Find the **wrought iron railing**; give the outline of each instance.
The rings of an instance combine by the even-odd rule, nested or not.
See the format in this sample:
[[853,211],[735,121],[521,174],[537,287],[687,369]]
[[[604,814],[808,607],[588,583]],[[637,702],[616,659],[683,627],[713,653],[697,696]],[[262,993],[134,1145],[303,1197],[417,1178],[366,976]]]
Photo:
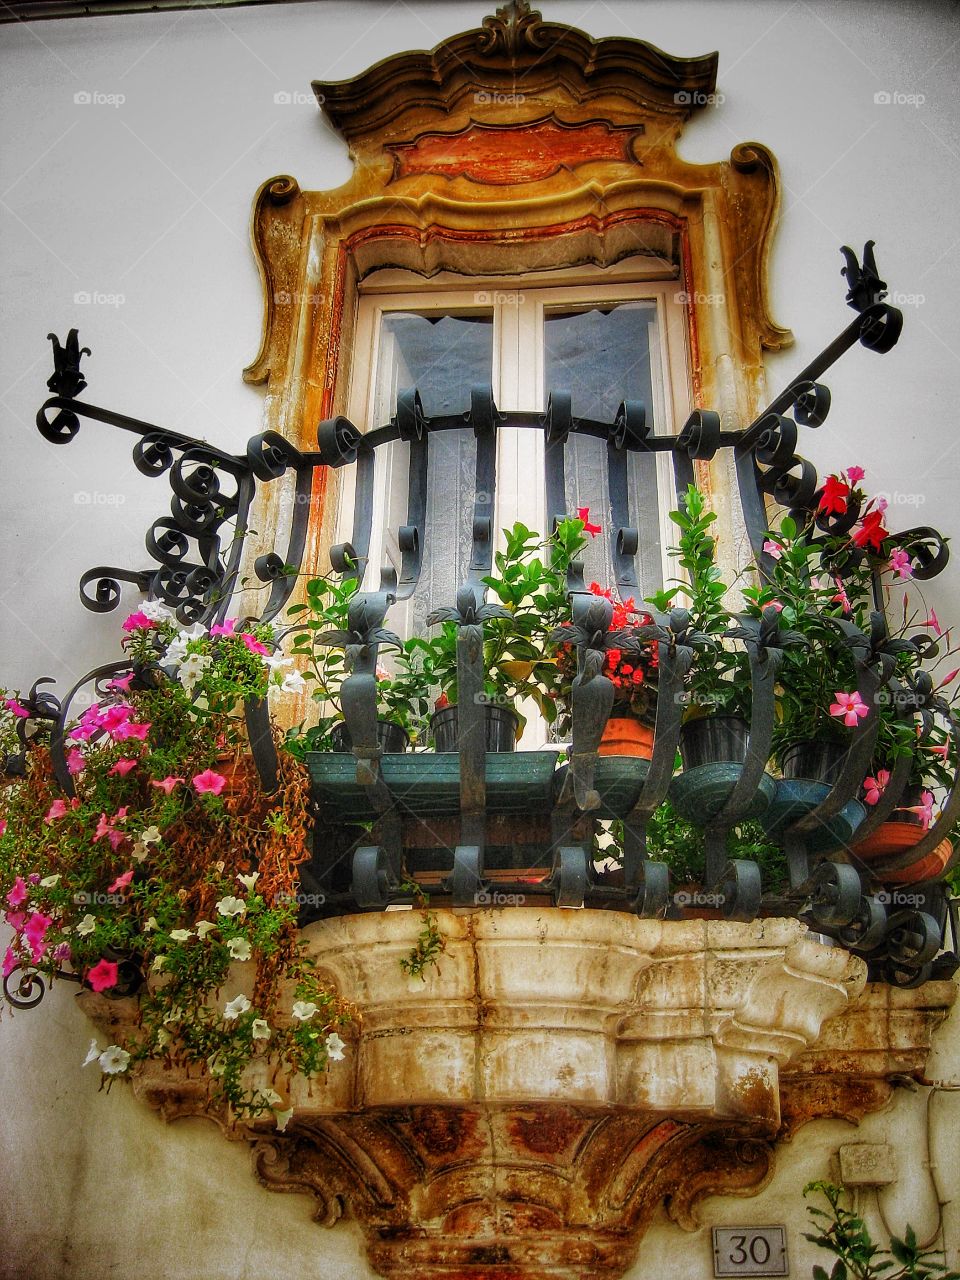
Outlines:
[[[466,413],[426,418],[416,388],[404,390],[390,423],[363,434],[343,416],[319,424],[316,451],[304,452],[274,431],[254,436],[240,457],[171,431],[85,403],[77,331],[62,346],[53,334],[55,370],[36,425],[52,444],[70,443],[85,417],[135,434],[134,464],[146,476],[170,475],[170,514],[153,522],[145,541],[155,567],[136,570],[99,566],[82,575],[80,593],[85,607],[102,613],[118,607],[124,582],[168,605],[183,624],[223,621],[241,572],[244,530],[258,489],[292,475],[296,492],[285,546],[258,557],[253,570],[271,593],[259,620],[274,620],[289,600],[305,553],[315,472],[320,468],[356,467],[353,537],[329,552],[333,571],[363,577],[371,556],[376,451],[395,440],[409,444],[406,522],[396,531],[400,565],[381,569],[378,589],[356,594],[349,608],[348,676],[342,687],[342,708],[353,749],[317,773],[318,834],[314,859],[303,874],[325,914],[412,902],[410,878],[432,879],[432,890],[461,907],[517,900],[610,907],[654,917],[672,913],[667,867],[646,854],[646,824],[668,795],[682,805],[682,778],[674,776],[686,677],[694,655],[684,612],[652,615],[659,660],[654,747],[649,762],[598,757],[599,741],[611,709],[612,689],[598,675],[611,638],[612,606],[586,588],[581,565],[574,564],[567,578],[581,677],[573,685],[570,759],[558,768],[555,753],[488,754],[484,746],[482,641],[486,587],[494,550],[498,431],[522,429],[544,433],[546,510],[553,523],[565,515],[565,465],[570,438],[586,435],[604,441],[616,587],[622,596],[636,594],[639,539],[627,482],[629,454],[668,452],[680,493],[695,480],[695,464],[732,449],[747,528],[760,569],[771,567],[764,545],[768,497],[826,537],[851,529],[860,514],[855,495],[840,518],[818,511],[820,485],[815,468],[797,453],[799,427],[821,426],[830,410],[830,393],[819,379],[841,355],[857,344],[882,355],[898,342],[903,314],[885,302],[870,243],[861,264],[844,248],[853,322],[748,425],[725,430],[717,413],[698,408],[676,436],[654,434],[642,403],[627,400],[610,423],[576,417],[569,393],[553,391],[545,413],[500,411],[489,387],[474,388]],[[887,910],[883,880],[936,848],[960,818],[960,789],[954,784],[937,819],[912,850],[865,868],[843,846],[842,815],[868,773],[878,729],[877,694],[886,691],[925,735],[935,714],[948,718],[956,753],[959,729],[930,681],[901,685],[879,611],[870,634],[849,631],[858,691],[871,711],[852,732],[843,766],[812,802],[794,812],[778,833],[789,871],[789,888],[766,893],[755,861],[726,858],[726,832],[757,812],[757,796],[775,783],[766,773],[775,721],[775,685],[786,637],[772,612],[736,632],[748,652],[753,699],[746,761],[728,767],[714,808],[690,815],[706,832],[705,890],[716,892],[726,918],[749,921],[759,914],[796,914],[870,960],[874,975],[911,986],[955,963],[938,956],[951,923],[955,948],[956,925],[942,881],[918,886],[909,910]],[[388,609],[417,589],[426,541],[430,442],[438,433],[467,427],[477,436],[471,560],[449,616],[458,626],[459,752],[447,757],[384,757],[377,736],[376,666]],[[92,680],[101,692],[124,664],[111,664],[86,676],[61,702],[37,686],[26,703],[36,719],[50,722],[57,779],[71,791],[62,745],[76,691]],[[616,817],[624,823],[624,861],[617,883],[596,873],[590,852],[597,821]],[[931,578],[946,564],[947,546],[937,530],[924,526],[898,534],[910,543],[916,578]],[[264,703],[246,713],[254,755],[266,790],[277,786],[277,761]],[[895,765],[886,792],[857,831],[858,840],[876,831],[899,803],[911,769],[906,756]]]

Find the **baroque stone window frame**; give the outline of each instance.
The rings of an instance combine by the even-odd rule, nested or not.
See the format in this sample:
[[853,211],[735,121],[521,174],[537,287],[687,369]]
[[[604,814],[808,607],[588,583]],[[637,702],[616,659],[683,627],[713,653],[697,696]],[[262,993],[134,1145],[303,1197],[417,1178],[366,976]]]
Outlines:
[[[299,447],[311,448],[318,421],[345,410],[359,285],[372,272],[396,266],[429,277],[446,270],[469,276],[508,276],[585,264],[604,268],[641,252],[675,261],[686,302],[692,403],[719,410],[725,429],[749,422],[765,400],[763,353],[790,345],[793,335],[772,320],[767,295],[767,260],[780,202],[777,161],[763,144],[747,141],[734,147],[728,160],[694,165],[678,157],[675,144],[688,117],[716,103],[717,54],[680,60],[636,39],[592,39],[574,28],[547,22],[521,2],[429,50],[394,55],[349,81],[313,83],[323,112],[349,145],[355,171],[345,184],[332,191],[304,191],[289,174],[269,179],[255,195],[251,233],[265,293],[261,348],[244,373],[245,381],[267,387],[263,429],[279,431]],[[305,563],[323,570],[334,527],[337,475],[318,473]],[[736,536],[741,523],[729,463],[698,464],[698,479]],[[270,486],[252,523],[270,542],[289,515],[281,486]]]

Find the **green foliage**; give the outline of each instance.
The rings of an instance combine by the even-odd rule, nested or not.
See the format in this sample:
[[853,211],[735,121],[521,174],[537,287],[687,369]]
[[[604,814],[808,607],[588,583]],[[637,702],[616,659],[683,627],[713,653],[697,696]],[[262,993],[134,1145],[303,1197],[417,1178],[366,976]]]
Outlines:
[[670,518],[680,531],[679,542],[668,551],[687,576],[670,580],[673,585],[645,599],[661,612],[683,607],[690,613],[695,655],[688,682],[691,715],[724,714],[748,717],[750,712],[748,663],[744,651],[726,636],[732,620],[726,601],[729,589],[716,562],[716,541],[710,530],[718,517],[706,507],[704,496],[691,484],[682,499],[679,509],[670,513]]
[[[647,851],[651,859],[663,862],[669,867],[672,881],[677,884],[701,883],[705,874],[706,838],[703,829],[688,822],[680,816],[669,801],[665,801],[652,815],[646,829]],[[726,844],[728,857],[754,860],[759,864],[765,892],[777,892],[787,886],[788,878],[785,858],[779,846],[769,839],[758,822],[747,821],[727,831]],[[610,824],[614,843],[602,852],[622,861],[623,823],[618,820]]]
[[425,982],[427,968],[432,965],[439,968],[439,959],[446,949],[446,939],[440,930],[436,915],[429,910],[429,896],[417,883],[412,881],[402,884],[401,889],[414,894],[416,903],[420,910],[421,929],[416,942],[408,956],[401,958],[400,963],[401,968],[411,979],[415,978]]
[[940,1280],[960,1280],[958,1273],[949,1270],[936,1259],[943,1251],[926,1249],[919,1246],[913,1229],[908,1225],[903,1239],[891,1235],[889,1251],[874,1242],[863,1220],[840,1203],[845,1189],[825,1181],[812,1181],[804,1187],[803,1195],[821,1194],[827,1202],[827,1210],[809,1204],[806,1211],[815,1219],[816,1233],[804,1233],[804,1238],[835,1255],[837,1259],[829,1275],[823,1267],[815,1265],[812,1272],[813,1280]]

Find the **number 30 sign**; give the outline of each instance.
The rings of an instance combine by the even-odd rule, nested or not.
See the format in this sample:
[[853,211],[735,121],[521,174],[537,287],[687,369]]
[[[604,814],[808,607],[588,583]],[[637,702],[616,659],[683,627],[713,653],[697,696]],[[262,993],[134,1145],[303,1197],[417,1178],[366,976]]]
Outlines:
[[714,1272],[715,1277],[738,1276],[786,1276],[788,1271],[785,1229],[782,1225],[744,1228],[713,1228]]

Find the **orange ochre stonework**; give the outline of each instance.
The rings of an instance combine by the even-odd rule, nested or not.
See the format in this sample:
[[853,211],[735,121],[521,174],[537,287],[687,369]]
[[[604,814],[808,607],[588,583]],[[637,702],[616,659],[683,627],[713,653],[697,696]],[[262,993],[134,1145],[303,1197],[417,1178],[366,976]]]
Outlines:
[[638,163],[631,154],[630,140],[643,134],[643,126],[616,127],[601,121],[569,126],[551,119],[517,127],[501,128],[474,124],[457,134],[426,133],[410,144],[399,144],[387,147],[395,159],[394,181],[414,174],[429,173],[451,177],[464,176],[473,181],[495,185],[507,185],[542,180],[566,168],[571,169],[592,161],[618,161]]

